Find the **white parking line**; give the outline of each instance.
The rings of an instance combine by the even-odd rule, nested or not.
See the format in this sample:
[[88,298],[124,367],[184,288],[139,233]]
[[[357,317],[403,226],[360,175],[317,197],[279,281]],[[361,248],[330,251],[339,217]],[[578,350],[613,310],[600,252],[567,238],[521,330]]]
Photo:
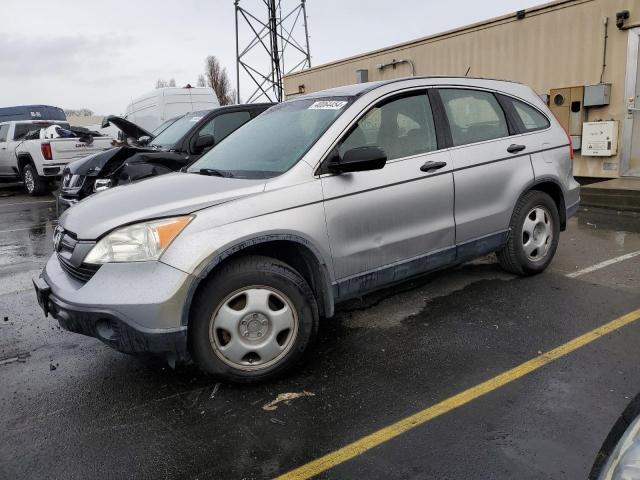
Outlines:
[[0,204],[0,207],[14,206],[19,205],[27,205],[45,203],[53,203],[56,201],[54,200],[42,200],[40,201],[25,202],[21,202],[6,204]]
[[583,269],[565,275],[570,278],[575,278],[582,275],[604,268],[608,266],[622,261],[627,260],[640,255],[640,251],[636,251],[627,254],[604,261]]

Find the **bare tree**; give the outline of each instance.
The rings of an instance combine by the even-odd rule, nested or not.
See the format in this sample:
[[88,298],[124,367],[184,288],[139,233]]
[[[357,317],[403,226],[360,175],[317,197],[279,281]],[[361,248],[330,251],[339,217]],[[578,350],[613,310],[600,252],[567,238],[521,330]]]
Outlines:
[[171,87],[176,87],[176,82],[174,78],[170,78],[169,83],[168,81],[168,86]]
[[168,86],[168,84],[164,79],[160,78],[156,81],[156,84],[155,89],[164,88]]
[[205,76],[208,84],[215,92],[221,105],[227,105],[235,103],[236,92],[231,87],[230,81],[226,70],[215,56],[207,56],[205,63]]
[[197,83],[197,87],[206,87],[206,83],[205,76],[201,74],[198,76]]

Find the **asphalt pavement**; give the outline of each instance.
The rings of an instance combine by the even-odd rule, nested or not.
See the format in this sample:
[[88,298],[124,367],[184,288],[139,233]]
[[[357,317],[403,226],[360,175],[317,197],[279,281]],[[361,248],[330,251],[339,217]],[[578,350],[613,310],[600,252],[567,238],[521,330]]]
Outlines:
[[[319,339],[296,370],[284,379],[259,386],[239,386],[220,383],[188,365],[173,369],[159,361],[122,355],[94,339],[61,330],[54,319],[44,317],[32,292],[31,277],[38,274],[51,252],[51,236],[56,220],[54,197],[31,198],[23,194],[20,185],[0,186],[0,479],[83,479],[142,478],[165,479],[270,479],[313,461],[453,397],[626,314],[640,308],[640,214],[583,208],[569,223],[551,267],[541,275],[523,279],[501,272],[493,255],[340,305],[336,317],[322,322]],[[320,478],[345,479],[573,479],[586,478],[603,443],[622,411],[640,391],[639,345],[640,320],[614,330],[526,374],[397,435],[377,434],[378,444],[360,454],[330,463],[317,472]]]

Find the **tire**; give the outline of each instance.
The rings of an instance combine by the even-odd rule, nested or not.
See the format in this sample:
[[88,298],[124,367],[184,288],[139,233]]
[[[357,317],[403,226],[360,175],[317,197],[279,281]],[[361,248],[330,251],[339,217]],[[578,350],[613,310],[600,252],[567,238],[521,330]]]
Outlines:
[[550,196],[544,192],[532,190],[523,195],[518,201],[513,212],[510,224],[510,233],[507,243],[501,250],[496,252],[500,266],[508,272],[524,276],[537,274],[545,270],[552,260],[558,245],[560,229],[560,220],[556,204]]
[[318,330],[319,318],[316,300],[310,287],[301,275],[287,264],[272,258],[261,256],[248,256],[231,261],[206,280],[196,297],[189,322],[189,347],[194,360],[203,371],[228,381],[247,383],[265,381],[278,377],[293,367],[316,336]]
[[38,175],[37,171],[32,164],[27,164],[22,171],[23,180],[28,194],[32,196],[40,196],[50,192],[50,185],[46,179]]

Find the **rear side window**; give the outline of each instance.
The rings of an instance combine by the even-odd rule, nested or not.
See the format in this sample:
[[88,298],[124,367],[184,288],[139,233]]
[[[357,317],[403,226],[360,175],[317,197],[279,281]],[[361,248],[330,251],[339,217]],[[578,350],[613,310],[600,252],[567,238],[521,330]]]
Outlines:
[[522,122],[519,126],[521,131],[525,132],[529,132],[548,128],[550,125],[549,120],[543,114],[533,107],[522,102],[511,98],[507,98],[512,104],[519,120]]
[[0,126],[0,142],[6,142],[9,125],[2,125],[4,126]]
[[374,107],[365,114],[358,122],[356,126],[341,143],[338,149],[340,156],[344,155],[347,150],[358,147],[367,146],[378,146],[384,150],[390,160],[433,151],[437,149],[437,143],[433,118],[428,96],[424,92],[419,94],[395,99]]
[[462,145],[505,137],[509,136],[508,125],[503,111],[494,95],[488,92],[462,89],[439,89],[440,94],[449,123],[454,146]]

